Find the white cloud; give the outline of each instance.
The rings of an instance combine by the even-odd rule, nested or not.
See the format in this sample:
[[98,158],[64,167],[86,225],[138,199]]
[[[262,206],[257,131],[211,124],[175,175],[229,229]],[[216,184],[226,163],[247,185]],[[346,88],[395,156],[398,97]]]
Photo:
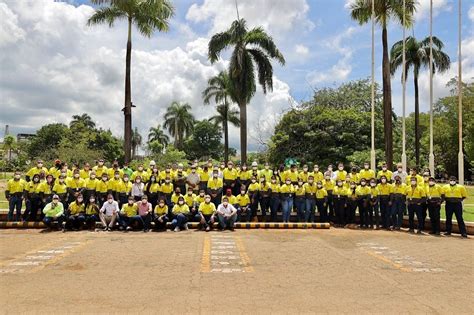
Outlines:
[[[17,16],[17,27],[24,30],[22,41],[17,42],[13,48],[4,49],[0,55],[2,107],[1,124],[9,124],[13,132],[33,132],[42,125],[56,122],[69,123],[72,114],[88,112],[100,127],[111,130],[117,136],[123,136],[123,116],[121,110],[124,96],[125,46],[126,29],[120,22],[113,30],[105,26],[87,27],[85,23],[94,10],[89,6],[74,7],[66,3],[43,0],[31,3],[32,7],[22,1],[8,3],[7,9]],[[193,112],[198,119],[207,118],[214,113],[213,107],[202,105],[201,94],[211,76],[215,75],[228,64],[222,60],[211,66],[207,60],[207,38],[197,38],[180,47],[159,50],[151,49],[147,45],[150,40],[135,34],[134,38],[132,60],[132,101],[137,106],[133,111],[133,123],[145,138],[149,127],[161,124],[166,107],[174,100],[188,103],[193,106]],[[289,86],[274,77],[274,92],[266,95],[258,91],[248,108],[249,132],[262,114],[278,111],[288,105]],[[239,132],[232,132],[230,141],[232,146],[238,148]],[[255,148],[255,144],[249,138],[249,149]]]
[[472,6],[471,6],[468,12],[469,19],[474,22],[474,5]]
[[[258,25],[269,31],[273,34],[279,34],[300,27],[305,30],[312,30],[316,25],[306,16],[309,10],[309,6],[306,0],[265,0],[261,1],[247,0],[238,1],[239,14],[241,18],[245,18],[250,27]],[[229,27],[230,21],[237,19],[236,9],[234,1],[224,0],[204,0],[204,4],[192,4],[186,15],[186,19],[193,22],[198,23],[206,22],[210,21],[211,25],[209,32],[211,34],[224,31]]]
[[12,12],[5,3],[0,3],[0,19],[2,22],[2,27],[0,27],[0,47],[6,46],[6,45],[15,43],[20,40],[24,39],[25,33],[23,29],[18,26],[18,20],[17,15]]
[[[415,13],[415,19],[416,21],[420,21],[425,18],[428,19],[430,14],[430,0],[418,0],[418,3],[417,10]],[[452,11],[452,7],[450,1],[446,0],[433,0],[433,17],[436,17],[439,13],[443,11],[448,12]]]
[[298,55],[303,56],[307,56],[309,53],[309,48],[306,46],[301,44],[297,44],[295,47],[295,51]]

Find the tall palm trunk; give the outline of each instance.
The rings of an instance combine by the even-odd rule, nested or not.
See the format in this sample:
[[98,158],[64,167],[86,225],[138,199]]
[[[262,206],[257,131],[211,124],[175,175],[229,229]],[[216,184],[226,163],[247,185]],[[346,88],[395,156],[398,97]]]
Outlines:
[[132,20],[130,17],[128,20],[128,35],[126,55],[126,66],[125,89],[125,101],[124,114],[125,118],[124,129],[124,143],[125,161],[127,164],[130,160],[131,148],[132,117],[131,116],[131,52],[132,47],[131,40],[131,36]]
[[[228,136],[228,121],[226,116],[225,119],[223,121],[224,141],[224,157],[225,163],[227,166],[228,158],[229,143]],[[226,115],[227,117],[227,112]]]
[[419,119],[419,97],[418,78],[416,74],[414,76],[415,104],[415,152],[416,166],[419,167],[420,165],[420,140]]
[[384,116],[384,130],[385,150],[386,162],[389,169],[392,169],[393,163],[393,146],[392,123],[392,116],[391,93],[390,64],[388,52],[388,39],[387,30],[384,25],[382,32],[383,54],[383,94]]
[[245,102],[241,102],[239,105],[240,111],[240,135],[241,157],[241,162],[242,164],[247,162],[247,121],[246,106]]

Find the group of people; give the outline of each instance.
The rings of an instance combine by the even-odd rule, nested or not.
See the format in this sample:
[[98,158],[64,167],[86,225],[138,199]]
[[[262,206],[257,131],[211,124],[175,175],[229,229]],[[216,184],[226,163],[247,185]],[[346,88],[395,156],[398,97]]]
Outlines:
[[[93,167],[87,163],[69,168],[67,163],[56,160],[51,168],[46,168],[41,160],[23,176],[18,170],[7,184],[6,196],[9,201],[8,220],[12,220],[16,208],[16,220],[34,221],[41,218],[48,227],[56,220],[65,230],[92,227],[99,220],[106,231],[117,227],[127,231],[137,226],[148,232],[153,222],[156,229],[165,229],[169,221],[175,231],[186,229],[189,221],[199,222],[202,229],[209,231],[216,221],[221,229],[232,229],[236,221],[254,221],[260,210],[260,220],[276,222],[280,212],[282,222],[289,222],[294,209],[298,222],[332,222],[337,228],[356,223],[356,210],[359,214],[360,228],[400,230],[404,213],[409,212],[409,232],[415,232],[415,214],[417,219],[417,234],[422,232],[428,213],[431,223],[431,234],[440,235],[440,217],[441,205],[445,202],[446,220],[446,234],[452,234],[452,216],[455,215],[462,237],[468,237],[462,215],[463,200],[468,196],[464,186],[458,184],[455,177],[450,177],[449,184],[441,186],[428,171],[418,174],[416,168],[411,168],[408,175],[400,164],[393,173],[384,163],[378,173],[371,169],[369,163],[364,163],[363,168],[351,167],[348,171],[341,162],[335,170],[331,164],[325,170],[316,165],[310,170],[309,165],[271,168],[267,162],[261,169],[255,161],[248,168],[246,164],[234,166],[233,162],[213,164],[212,160],[200,165],[197,160],[186,165],[174,163],[162,169],[152,160],[147,167],[142,163],[132,170],[127,164],[120,168],[118,162],[114,160],[108,168],[101,158]],[[21,218],[21,210],[24,199],[27,208]]]

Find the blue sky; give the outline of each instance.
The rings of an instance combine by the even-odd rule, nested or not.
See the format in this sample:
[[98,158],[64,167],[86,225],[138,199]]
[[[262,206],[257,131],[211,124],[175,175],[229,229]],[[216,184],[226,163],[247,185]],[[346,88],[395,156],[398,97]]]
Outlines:
[[[9,124],[13,132],[33,132],[43,124],[58,121],[68,123],[72,115],[84,111],[90,112],[99,125],[121,135],[122,116],[114,111],[123,101],[124,54],[126,37],[125,23],[118,23],[112,30],[106,26],[86,27],[85,23],[93,11],[89,1],[78,0],[65,2],[49,0],[27,1],[0,0],[0,12],[5,28],[0,34],[0,46],[4,52],[0,58],[3,73],[0,78],[3,105],[7,113],[0,118],[1,125]],[[370,77],[370,25],[360,26],[349,18],[348,0],[239,0],[239,10],[250,26],[261,25],[272,35],[287,61],[284,67],[275,64],[275,91],[267,95],[258,92],[249,107],[249,146],[256,150],[270,135],[281,114],[293,104],[310,99],[313,93],[312,89],[335,85],[351,80]],[[225,29],[236,16],[234,0],[206,0],[194,1],[173,1],[176,11],[168,33],[156,33],[150,40],[133,31],[132,92],[134,103],[138,104],[134,120],[141,133],[146,134],[148,128],[162,122],[162,115],[171,101],[176,100],[190,103],[197,118],[204,118],[213,115],[212,107],[203,107],[200,94],[210,77],[226,67],[225,59],[211,66],[206,58],[206,45],[213,33]],[[435,77],[435,98],[447,95],[449,91],[443,85],[457,73],[457,0],[434,0],[434,18],[433,33],[445,43],[445,49],[453,62],[451,71]],[[474,78],[474,0],[463,0],[463,76],[467,80]],[[420,0],[414,28],[406,33],[421,38],[429,35],[429,0]],[[394,110],[401,115],[401,91],[400,76],[398,72],[392,81]],[[428,110],[428,76],[425,70],[421,75],[420,86],[421,110]],[[381,83],[381,30],[376,27],[376,80]],[[402,38],[402,30],[398,24],[392,22],[389,26],[389,46]],[[412,112],[413,100],[412,81],[407,81],[407,112]],[[238,132],[231,132],[231,144],[238,148]]]

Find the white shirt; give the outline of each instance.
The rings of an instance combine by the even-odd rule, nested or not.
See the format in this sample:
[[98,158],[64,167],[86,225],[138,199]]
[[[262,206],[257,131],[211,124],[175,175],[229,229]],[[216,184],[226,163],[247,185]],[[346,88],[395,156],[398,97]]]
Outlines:
[[118,202],[114,200],[111,204],[107,201],[105,202],[100,210],[101,213],[103,213],[108,216],[112,216],[113,214],[118,212],[119,210]]
[[232,214],[238,211],[236,209],[233,205],[229,204],[228,204],[226,208],[223,204],[220,204],[217,209],[217,212],[221,214]]
[[131,191],[131,195],[133,196],[137,196],[139,197],[143,196],[144,185],[141,181],[140,183],[133,183]]
[[407,173],[403,171],[401,172],[400,173],[397,169],[397,171],[393,172],[392,177],[393,180],[395,180],[395,176],[400,176],[402,184],[403,182],[404,184],[407,176]]

